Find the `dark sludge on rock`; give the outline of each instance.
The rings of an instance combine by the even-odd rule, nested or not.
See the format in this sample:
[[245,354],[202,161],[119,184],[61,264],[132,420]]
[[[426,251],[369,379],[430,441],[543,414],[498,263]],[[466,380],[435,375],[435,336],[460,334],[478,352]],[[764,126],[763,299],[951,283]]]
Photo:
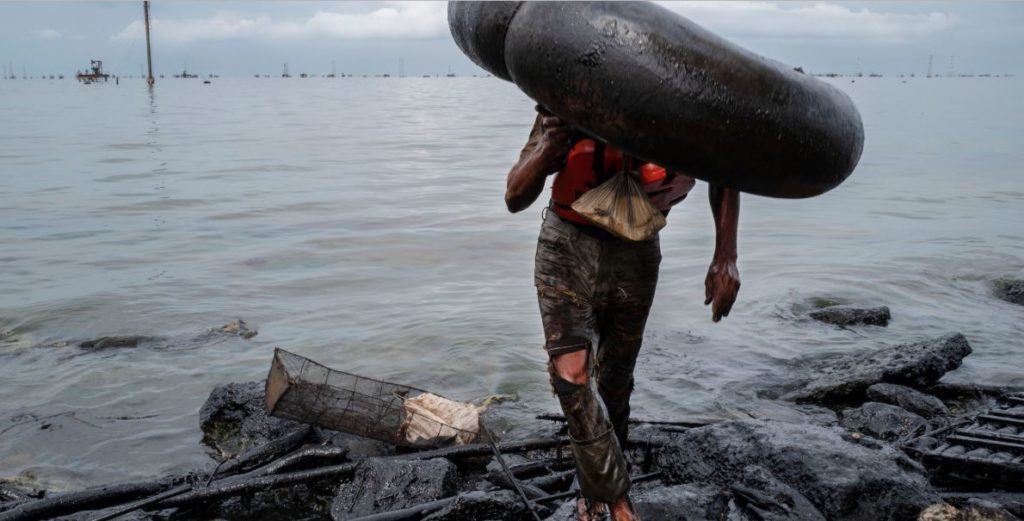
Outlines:
[[913,413],[929,419],[935,417],[950,416],[950,409],[937,397],[912,388],[896,384],[884,383],[877,383],[867,388],[866,395],[867,400],[894,405]]
[[268,416],[263,405],[264,382],[248,382],[246,383],[231,383],[216,387],[211,393],[199,412],[200,428],[203,434],[202,442],[212,450],[216,458],[221,459],[231,458],[253,447],[267,442],[297,427],[299,423]]
[[[860,445],[846,437],[842,429],[790,424],[763,420],[747,420],[694,429],[679,436],[662,451],[661,462],[668,482],[712,484],[729,490],[737,484],[744,484],[748,504],[761,509],[768,508],[770,503],[756,498],[788,495],[793,505],[802,504],[811,512],[810,505],[827,519],[913,519],[923,509],[941,500],[917,465],[895,449],[883,444],[876,448]],[[756,472],[760,479],[746,479]]]
[[366,516],[377,512],[401,509],[454,495],[457,491],[458,469],[448,459],[438,458],[420,461],[391,461],[386,459],[372,458],[361,462],[352,480],[341,486],[332,503],[331,510],[332,520],[341,521]]
[[[767,419],[718,421],[707,425],[689,421],[635,420],[626,453],[633,465],[633,502],[644,519],[834,520],[912,520],[950,497],[961,511],[970,499],[993,501],[999,509],[1012,505],[1012,497],[994,496],[985,490],[1013,490],[1024,478],[1020,462],[1024,448],[1010,443],[1024,434],[1024,395],[988,390],[991,408],[957,416],[943,413],[933,397],[909,385],[885,383],[886,378],[898,374],[904,381],[930,391],[948,367],[957,366],[970,349],[961,335],[951,335],[896,347],[906,356],[874,360],[863,353],[810,363],[800,385],[822,385],[823,374],[842,381],[852,405],[841,411],[842,426],[800,424]],[[506,465],[499,465],[488,444],[459,445],[429,450],[401,448],[266,415],[263,382],[223,385],[213,390],[201,416],[203,429],[221,432],[211,467],[194,473],[31,500],[0,502],[0,521],[20,521],[66,515],[126,513],[136,519],[337,519],[367,521],[478,519],[513,521],[532,519],[572,519],[574,465],[565,437],[497,442]],[[928,419],[906,408],[935,413]],[[366,452],[367,442],[377,449]]]
[[926,389],[939,381],[946,373],[959,367],[964,357],[971,353],[971,346],[962,334],[956,333],[921,341],[894,345],[888,347],[835,356],[802,360],[793,366],[799,376],[780,386],[785,391],[781,393],[781,399],[803,403],[814,403],[826,405],[841,405],[863,403],[868,388],[877,383],[893,383],[917,389]]
[[858,407],[843,410],[840,425],[848,430],[868,435],[884,441],[895,441],[910,438],[926,430],[928,423],[926,419],[914,413],[897,406],[875,402],[868,402]]

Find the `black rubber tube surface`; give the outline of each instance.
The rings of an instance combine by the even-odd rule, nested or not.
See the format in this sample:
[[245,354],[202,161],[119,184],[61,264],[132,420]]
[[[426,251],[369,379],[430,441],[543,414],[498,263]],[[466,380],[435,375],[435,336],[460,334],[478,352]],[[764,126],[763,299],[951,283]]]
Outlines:
[[721,38],[669,10],[653,4],[630,2],[453,2],[449,4],[449,24],[458,46],[475,62],[496,76],[512,81],[529,96],[572,125],[634,155],[706,181],[769,197],[800,198],[822,194],[843,182],[855,168],[863,147],[863,125],[851,98],[831,85],[783,64],[752,53]]

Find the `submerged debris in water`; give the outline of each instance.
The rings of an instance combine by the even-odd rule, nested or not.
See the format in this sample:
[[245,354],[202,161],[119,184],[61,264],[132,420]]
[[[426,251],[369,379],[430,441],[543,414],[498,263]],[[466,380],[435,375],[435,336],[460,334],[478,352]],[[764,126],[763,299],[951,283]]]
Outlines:
[[258,334],[258,331],[249,329],[248,324],[243,320],[239,319],[230,322],[222,326],[219,331],[239,336],[246,339],[250,339]]
[[102,337],[92,340],[81,342],[78,347],[85,349],[92,349],[96,350],[100,349],[117,348],[137,348],[139,344],[153,339],[149,337],[138,335],[128,335],[124,336],[108,336]]

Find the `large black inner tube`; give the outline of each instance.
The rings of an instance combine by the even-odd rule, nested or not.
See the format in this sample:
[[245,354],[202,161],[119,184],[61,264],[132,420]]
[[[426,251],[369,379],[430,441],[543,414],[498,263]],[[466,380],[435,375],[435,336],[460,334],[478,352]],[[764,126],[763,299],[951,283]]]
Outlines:
[[765,196],[789,198],[811,197],[830,190],[847,178],[857,164],[863,147],[863,125],[850,98],[830,84],[736,46],[669,10],[653,4],[628,2],[453,2],[449,4],[449,25],[459,47],[475,62],[496,76],[513,81],[522,91],[570,124],[634,155],[706,181]]
[[449,26],[457,44],[473,61],[490,73],[507,81],[512,81],[506,66],[504,49],[507,30],[512,18],[523,2],[503,1],[492,2],[450,2],[448,10]]

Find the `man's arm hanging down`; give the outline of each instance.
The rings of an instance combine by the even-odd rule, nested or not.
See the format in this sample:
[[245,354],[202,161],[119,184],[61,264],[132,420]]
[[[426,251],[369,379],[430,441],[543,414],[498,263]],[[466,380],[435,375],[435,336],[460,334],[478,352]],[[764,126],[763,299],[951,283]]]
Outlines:
[[728,315],[735,301],[740,285],[739,273],[736,265],[737,255],[737,231],[740,201],[738,191],[709,183],[709,198],[716,229],[716,243],[714,255],[705,282],[706,295],[705,305],[712,304],[713,321],[717,322],[723,317]]

